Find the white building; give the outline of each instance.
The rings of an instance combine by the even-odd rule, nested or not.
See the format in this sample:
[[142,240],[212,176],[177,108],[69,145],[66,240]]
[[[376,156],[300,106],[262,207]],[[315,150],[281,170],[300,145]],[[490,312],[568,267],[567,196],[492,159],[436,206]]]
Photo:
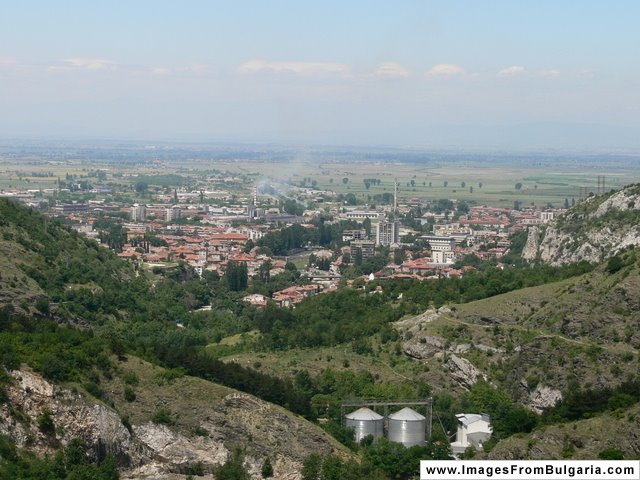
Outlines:
[[392,222],[380,221],[376,226],[376,244],[379,245],[389,246],[390,245],[399,243],[399,234],[400,224],[396,221]]
[[554,219],[554,216],[555,212],[551,211],[543,211],[541,212],[540,213],[540,219],[543,223],[547,223]]
[[130,213],[132,223],[133,222],[140,222],[145,220],[146,218],[146,206],[144,205],[134,204],[131,208]]
[[491,437],[493,430],[491,425],[489,416],[485,414],[466,414],[462,413],[456,415],[459,423],[456,436],[456,441],[450,444],[454,455],[458,456],[463,454],[467,448],[472,447],[478,451],[483,450],[483,444]]
[[342,242],[348,242],[354,240],[364,240],[368,239],[368,235],[366,230],[362,229],[358,230],[343,230]]
[[166,209],[166,222],[170,222],[175,220],[181,218],[182,214],[182,211],[180,207],[176,206],[172,206],[172,207]]
[[352,210],[344,213],[340,215],[341,218],[350,219],[361,222],[368,218],[373,221],[379,221],[383,220],[385,216],[383,212],[371,211]]
[[450,236],[425,235],[420,238],[426,240],[429,244],[430,248],[432,252],[437,251],[452,251],[455,246],[455,238]]
[[451,264],[455,263],[456,258],[454,252],[450,250],[432,250],[432,262],[436,264]]

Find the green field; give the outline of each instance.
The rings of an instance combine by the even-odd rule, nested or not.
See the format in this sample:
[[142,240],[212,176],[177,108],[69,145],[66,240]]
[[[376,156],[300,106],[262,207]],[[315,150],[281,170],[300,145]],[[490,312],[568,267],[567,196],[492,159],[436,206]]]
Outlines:
[[[622,187],[627,184],[640,181],[640,171],[634,169],[584,172],[577,167],[572,169],[553,171],[547,168],[523,168],[516,166],[482,166],[461,164],[434,167],[417,164],[386,164],[381,162],[369,163],[326,163],[304,162],[295,163],[257,162],[216,162],[216,168],[232,172],[271,178],[299,184],[305,178],[317,181],[316,188],[329,190],[344,194],[353,193],[359,201],[375,204],[374,195],[393,192],[394,178],[398,181],[398,193],[400,201],[421,200],[431,200],[444,198],[465,200],[479,205],[512,206],[515,200],[526,204],[563,206],[565,198],[578,200],[581,186],[596,191],[598,175],[606,175],[606,189]],[[380,180],[379,185],[371,185],[368,190],[365,186],[364,179]],[[518,183],[523,185],[518,191],[514,186]]]
[[[137,181],[139,175],[159,176],[176,174],[190,179],[191,184],[207,188],[207,173],[216,170],[242,177],[224,185],[224,189],[244,196],[250,192],[254,181],[264,178],[299,186],[307,178],[307,186],[314,184],[315,188],[343,194],[352,193],[360,203],[376,204],[375,196],[394,191],[394,179],[398,180],[398,193],[400,202],[431,200],[446,198],[464,200],[473,204],[509,207],[517,201],[524,206],[531,205],[544,206],[548,204],[563,206],[566,198],[579,200],[582,187],[596,191],[598,174],[606,176],[606,189],[619,188],[630,183],[640,182],[640,170],[629,164],[605,165],[597,169],[592,165],[588,168],[576,162],[566,165],[558,164],[557,169],[547,162],[542,166],[513,162],[488,163],[456,161],[424,164],[377,161],[356,161],[338,162],[332,159],[325,162],[321,160],[274,161],[264,160],[203,160],[164,162],[151,166],[147,164],[129,165],[118,165],[95,162],[88,159],[69,162],[47,162],[30,159],[21,160],[0,158],[0,190],[17,188],[24,189],[50,188],[55,186],[58,177],[64,180],[67,174],[75,175],[77,179],[86,179],[90,171],[101,169],[108,173],[108,183],[130,187]],[[375,183],[366,188],[364,179],[375,179]],[[93,176],[87,179],[94,185],[98,183]],[[220,185],[209,185],[209,188],[219,189]],[[53,175],[46,177],[38,176],[44,173]],[[521,184],[521,188],[516,190],[516,184]],[[114,178],[113,173],[122,174]]]

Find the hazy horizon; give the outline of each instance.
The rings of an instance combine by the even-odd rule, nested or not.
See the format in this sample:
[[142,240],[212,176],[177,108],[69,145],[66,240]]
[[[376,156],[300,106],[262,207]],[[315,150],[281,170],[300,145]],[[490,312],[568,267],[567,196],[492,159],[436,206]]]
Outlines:
[[634,1],[534,2],[409,1],[400,3],[361,1],[306,4],[290,1],[208,2],[200,1],[178,4],[146,0],[132,4],[106,5],[29,1],[6,5],[0,20],[0,128],[3,137],[107,138],[124,140],[332,145],[382,145],[425,148],[550,149],[640,149],[640,54],[634,46],[640,44],[636,20],[640,15],[640,4]]

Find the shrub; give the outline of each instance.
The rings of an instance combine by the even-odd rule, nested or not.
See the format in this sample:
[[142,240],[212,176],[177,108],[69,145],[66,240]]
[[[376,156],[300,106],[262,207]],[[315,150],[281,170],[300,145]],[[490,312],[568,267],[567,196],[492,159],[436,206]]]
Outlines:
[[166,369],[156,375],[156,379],[158,384],[171,383],[173,380],[184,377],[186,371],[182,368],[169,368],[171,369]]
[[599,459],[606,460],[623,460],[624,458],[623,451],[622,453],[619,449],[613,448],[609,448],[602,451],[598,454]]
[[8,402],[8,395],[6,390],[4,386],[0,386],[0,404],[2,404]]
[[170,410],[164,407],[159,407],[154,413],[151,419],[153,423],[160,424],[168,425],[172,425],[175,423],[172,414]]
[[104,397],[104,392],[96,383],[92,382],[84,382],[83,387],[87,392],[93,396],[98,399],[102,399],[103,395]]
[[136,373],[132,371],[127,371],[123,376],[123,380],[125,384],[130,385],[138,385],[139,381],[139,379]]
[[37,420],[38,429],[45,435],[54,435],[56,429],[50,410],[45,408],[38,417]]
[[269,457],[267,457],[264,462],[261,469],[261,474],[263,478],[267,478],[272,477],[274,473],[272,465],[270,461]]
[[136,399],[136,394],[134,390],[130,387],[129,386],[125,386],[124,391],[124,399],[128,402],[134,402]]
[[205,428],[199,426],[194,428],[193,433],[197,436],[206,437],[210,434],[209,433]]
[[615,256],[608,259],[606,270],[612,274],[617,272],[623,268],[624,264],[623,260],[619,256]]

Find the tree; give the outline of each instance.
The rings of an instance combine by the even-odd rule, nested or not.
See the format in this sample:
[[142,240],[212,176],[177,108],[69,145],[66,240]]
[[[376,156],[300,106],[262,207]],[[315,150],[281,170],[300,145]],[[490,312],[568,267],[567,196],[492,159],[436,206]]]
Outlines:
[[303,461],[302,476],[303,480],[320,480],[320,476],[322,465],[322,458],[317,454],[312,454]]
[[371,229],[372,223],[370,218],[365,218],[363,222],[363,228],[366,232],[367,236],[371,234]]
[[466,183],[467,182],[463,181],[461,183],[461,188],[465,188],[466,187]]
[[244,249],[243,248],[244,253],[250,253],[250,252],[255,246],[255,244],[253,240],[249,238],[245,244]]
[[270,461],[269,457],[267,457],[264,462],[261,469],[261,474],[263,478],[267,478],[272,477],[274,473],[272,465]]
[[270,260],[266,260],[268,261],[263,262],[258,271],[259,278],[265,283],[269,283],[270,279],[270,271],[272,267],[272,264]]
[[38,428],[43,434],[48,435],[54,435],[56,430],[55,424],[51,415],[51,411],[45,408],[38,417],[37,420]]
[[285,199],[283,203],[283,210],[287,213],[294,215],[302,215],[304,211],[304,206],[296,201],[295,199]]
[[623,452],[618,449],[614,448],[608,448],[601,451],[598,455],[599,459],[606,460],[624,460],[624,456]]
[[473,193],[474,189],[474,187],[472,186],[469,187],[469,192],[472,193]]
[[342,179],[342,183],[346,185],[349,181],[350,180],[346,177],[345,177],[343,178]]
[[354,261],[354,265],[357,266],[361,266],[363,261],[363,257],[362,250],[361,248],[357,248],[355,254]]
[[[365,450],[364,455],[365,460],[375,468],[378,468],[391,478],[402,479],[408,479],[414,476],[419,469],[419,457],[415,459],[414,451],[405,447],[399,443],[393,442],[385,438],[381,438]],[[426,449],[418,447],[421,452]]]
[[400,249],[396,249],[395,251],[394,249],[394,264],[399,265],[403,263],[405,256],[404,250]]
[[215,470],[215,476],[216,480],[249,480],[250,478],[249,474],[244,466],[244,453],[241,447],[235,447],[229,459],[222,465]]
[[613,274],[617,272],[623,268],[624,264],[620,256],[616,255],[617,256],[610,257],[607,263],[607,267],[606,268],[608,272]]
[[448,185],[448,181],[444,181],[444,187],[446,188]]
[[522,188],[523,184],[521,182],[517,182],[515,185],[515,189],[518,190],[520,190]]
[[140,181],[138,182],[136,182],[134,186],[136,192],[139,193],[144,193],[146,192],[148,188],[148,184],[144,182]]
[[564,203],[564,207],[565,209],[569,209],[570,207],[570,203],[568,198],[565,198]]
[[241,291],[247,289],[248,279],[248,270],[245,262],[240,262],[230,261],[227,266],[227,269],[225,275],[229,289],[233,291]]

